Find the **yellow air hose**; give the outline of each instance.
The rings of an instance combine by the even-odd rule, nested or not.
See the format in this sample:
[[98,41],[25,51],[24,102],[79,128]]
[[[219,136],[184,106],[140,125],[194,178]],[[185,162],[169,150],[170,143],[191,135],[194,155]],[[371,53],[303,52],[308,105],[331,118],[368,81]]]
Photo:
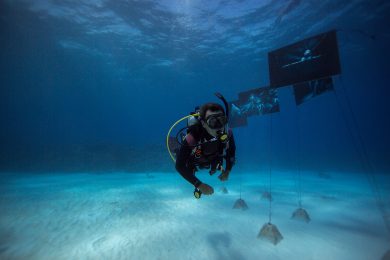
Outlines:
[[194,117],[199,116],[199,113],[194,114],[188,115],[180,119],[173,124],[169,130],[166,138],[166,144],[169,154],[173,161],[174,163],[175,161],[175,159],[170,150],[169,145],[169,140],[170,134],[173,129],[177,124],[186,119],[190,117]]

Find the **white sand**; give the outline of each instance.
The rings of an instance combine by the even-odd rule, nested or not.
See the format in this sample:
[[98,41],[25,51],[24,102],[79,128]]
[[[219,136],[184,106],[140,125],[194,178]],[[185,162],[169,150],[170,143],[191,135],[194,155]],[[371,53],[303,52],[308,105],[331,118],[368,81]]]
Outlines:
[[[311,223],[306,223],[290,219],[297,206],[296,187],[292,173],[274,172],[273,179],[272,223],[278,227],[284,238],[277,246],[256,238],[260,229],[268,220],[268,201],[260,197],[268,182],[267,173],[243,173],[240,178],[237,172],[233,172],[229,182],[221,184],[215,175],[211,177],[206,173],[198,174],[202,180],[214,186],[216,193],[212,196],[203,196],[199,201],[192,196],[193,189],[176,173],[129,174],[125,173],[90,174],[2,175],[0,191],[0,259],[196,259],[297,259],[368,260],[379,259],[390,248],[389,237],[364,176],[332,173],[330,179],[321,178],[315,173],[305,173],[302,177],[303,207],[310,213]],[[239,196],[239,179],[242,179],[242,197],[250,208],[245,211],[231,209]],[[230,193],[224,195],[219,189],[225,185]]]

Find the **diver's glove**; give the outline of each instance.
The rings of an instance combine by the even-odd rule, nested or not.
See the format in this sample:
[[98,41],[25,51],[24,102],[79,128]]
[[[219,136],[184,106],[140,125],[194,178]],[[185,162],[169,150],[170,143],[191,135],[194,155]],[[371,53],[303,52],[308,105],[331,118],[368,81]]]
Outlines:
[[210,185],[203,183],[198,186],[198,190],[200,190],[202,194],[209,195],[213,194],[214,192],[213,186],[212,188]]
[[222,181],[227,181],[229,176],[230,171],[226,170],[222,170],[222,173],[217,177]]

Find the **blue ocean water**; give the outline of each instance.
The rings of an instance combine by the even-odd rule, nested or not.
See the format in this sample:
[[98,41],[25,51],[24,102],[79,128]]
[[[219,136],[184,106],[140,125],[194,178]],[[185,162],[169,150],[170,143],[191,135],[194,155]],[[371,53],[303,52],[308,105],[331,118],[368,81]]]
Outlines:
[[[389,250],[390,226],[390,159],[389,81],[390,69],[390,2],[381,0],[331,1],[273,0],[216,0],[112,1],[108,0],[56,1],[2,0],[0,4],[0,208],[0,257],[4,259],[95,259],[379,259]],[[298,41],[336,29],[342,74],[333,75],[334,89],[296,106],[291,84],[277,89],[281,112],[248,118],[247,126],[234,128],[237,162],[226,184],[205,172],[199,172],[199,178],[215,187],[215,194],[197,200],[192,196],[193,188],[177,173],[165,146],[165,139],[170,126],[198,106],[207,102],[220,102],[213,93],[220,92],[230,101],[237,100],[240,92],[270,85],[268,53]],[[278,225],[284,239],[275,246],[256,237],[262,225],[270,220]],[[310,224],[295,223],[290,217],[297,205],[306,208],[311,216]],[[250,208],[245,211],[232,210],[233,203],[242,196]],[[272,200],[262,197],[266,192],[272,193]]]

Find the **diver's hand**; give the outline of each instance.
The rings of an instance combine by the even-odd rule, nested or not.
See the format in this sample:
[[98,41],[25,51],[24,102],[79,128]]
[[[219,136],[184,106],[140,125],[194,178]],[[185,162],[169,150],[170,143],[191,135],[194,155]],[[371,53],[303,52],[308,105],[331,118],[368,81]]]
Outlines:
[[202,194],[209,195],[213,194],[214,190],[210,185],[203,183],[201,184],[200,184],[198,188],[202,193]]
[[222,171],[222,173],[217,177],[222,181],[227,181],[229,176],[230,171]]

